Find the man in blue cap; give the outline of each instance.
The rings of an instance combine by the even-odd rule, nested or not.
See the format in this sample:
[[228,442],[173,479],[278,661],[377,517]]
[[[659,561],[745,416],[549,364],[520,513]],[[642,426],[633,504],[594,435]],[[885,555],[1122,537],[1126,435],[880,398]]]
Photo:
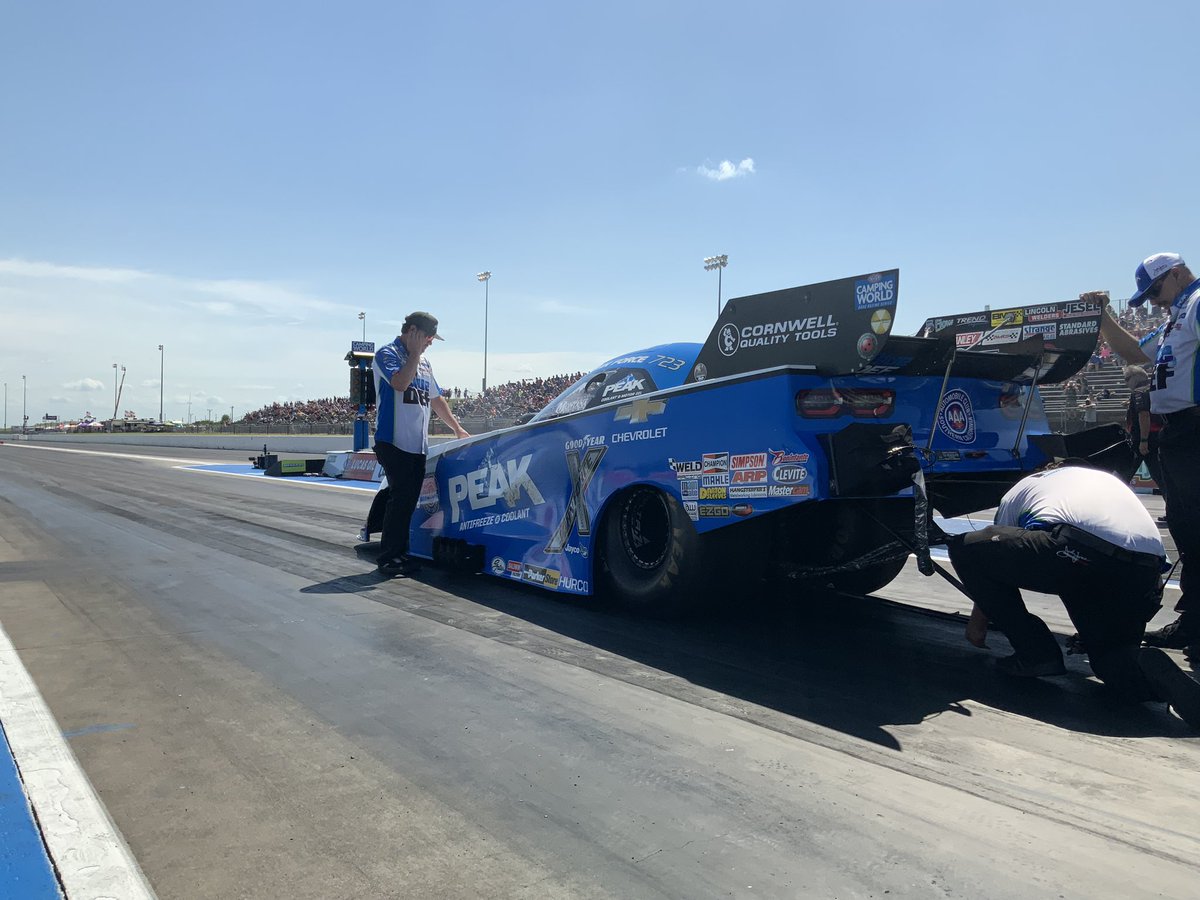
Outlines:
[[[1175,608],[1180,618],[1159,630],[1145,633],[1146,644],[1177,649],[1200,644],[1200,595],[1200,564],[1200,352],[1200,282],[1177,253],[1159,252],[1145,259],[1135,270],[1136,292],[1129,298],[1129,306],[1136,307],[1147,301],[1168,313],[1168,323],[1159,333],[1157,351],[1152,361],[1140,341],[1120,326],[1106,306],[1100,331],[1112,348],[1130,364],[1154,363],[1150,381],[1151,413],[1161,415],[1165,424],[1159,436],[1159,463],[1167,505],[1168,527],[1182,559],[1181,596]],[[1107,303],[1107,293],[1091,292],[1080,295],[1083,300]]]

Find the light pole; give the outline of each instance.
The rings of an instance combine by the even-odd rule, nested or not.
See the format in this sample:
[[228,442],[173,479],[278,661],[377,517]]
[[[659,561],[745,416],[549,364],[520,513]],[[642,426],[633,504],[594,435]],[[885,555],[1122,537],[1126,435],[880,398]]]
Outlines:
[[7,381],[4,384],[4,423],[3,427],[6,432],[7,430],[7,410],[8,402]]
[[22,375],[23,389],[23,398],[22,411],[23,415],[22,428],[22,434],[26,433],[27,422],[28,418],[26,409],[27,385],[26,375]]
[[726,267],[728,260],[728,255],[716,255],[704,259],[704,267],[706,271],[710,271],[714,269],[718,270],[718,301],[717,310],[719,319],[721,308],[721,292],[722,270]]
[[358,318],[363,324],[363,340],[365,343],[366,337],[366,315],[365,311],[358,313]]
[[160,409],[159,424],[163,424],[163,374],[165,370],[164,365],[165,356],[163,344],[159,344],[158,348],[160,352]]
[[484,271],[476,274],[477,279],[485,284],[485,316],[484,347],[484,355],[483,378],[482,382],[483,392],[487,391],[487,364],[488,342],[488,283],[492,274],[490,271]]
[[116,411],[118,403],[118,396],[117,375],[118,363],[115,362],[111,365],[114,370],[114,410],[111,418],[110,419],[109,431],[110,433],[114,432]]
[[234,407],[235,406],[231,405],[230,410],[230,425],[232,425],[234,420]]

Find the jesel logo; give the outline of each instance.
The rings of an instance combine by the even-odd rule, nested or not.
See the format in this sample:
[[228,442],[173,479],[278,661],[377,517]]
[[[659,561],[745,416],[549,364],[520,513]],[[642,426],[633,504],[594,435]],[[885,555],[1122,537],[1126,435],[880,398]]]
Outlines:
[[527,454],[518,460],[490,464],[464,475],[451,476],[448,481],[448,490],[451,507],[451,523],[458,523],[462,516],[461,504],[466,499],[472,511],[493,506],[502,499],[510,509],[520,503],[520,495],[523,489],[533,504],[540,505],[546,501],[527,471],[533,454]]

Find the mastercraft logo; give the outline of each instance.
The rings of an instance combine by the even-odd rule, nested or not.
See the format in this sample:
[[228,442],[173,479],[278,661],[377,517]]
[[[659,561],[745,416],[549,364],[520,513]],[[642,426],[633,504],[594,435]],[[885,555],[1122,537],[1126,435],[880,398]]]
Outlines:
[[937,421],[939,428],[954,441],[965,444],[974,442],[976,434],[976,425],[971,401],[968,395],[960,389],[953,389],[946,394],[938,414]]

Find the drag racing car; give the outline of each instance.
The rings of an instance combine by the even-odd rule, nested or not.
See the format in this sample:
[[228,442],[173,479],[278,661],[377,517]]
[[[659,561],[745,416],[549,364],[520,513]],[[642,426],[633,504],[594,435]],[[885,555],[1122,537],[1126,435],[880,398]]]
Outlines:
[[614,357],[573,384],[525,424],[432,447],[410,539],[414,555],[573,596],[606,592],[639,610],[666,616],[760,579],[861,593],[877,590],[896,577],[912,549],[922,550],[929,505],[947,517],[990,508],[1015,481],[1063,450],[1050,430],[1036,385],[1065,380],[1087,363],[1097,342],[1101,310],[1094,304],[1071,302],[960,314],[926,321],[917,336],[893,335],[899,272],[891,270],[729,300],[704,344],[668,342]]

